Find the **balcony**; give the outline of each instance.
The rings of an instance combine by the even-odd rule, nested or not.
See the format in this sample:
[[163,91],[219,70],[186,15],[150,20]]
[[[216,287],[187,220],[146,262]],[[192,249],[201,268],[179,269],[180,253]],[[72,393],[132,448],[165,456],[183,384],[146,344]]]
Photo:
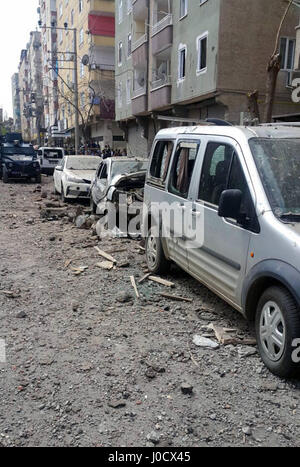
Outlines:
[[152,50],[153,56],[165,50],[171,46],[173,42],[173,18],[172,14],[168,14],[162,19],[157,23],[153,25],[151,37],[152,46]]
[[146,86],[142,86],[144,87],[139,87],[133,90],[132,97],[132,111],[133,115],[138,115],[147,112],[147,101]]
[[172,88],[171,77],[169,76],[164,78],[153,81],[151,86],[150,101],[150,110],[152,110],[167,107],[171,104],[171,92]]
[[143,66],[147,63],[148,53],[148,35],[144,34],[137,40],[132,44],[132,61],[133,67],[138,67]]
[[133,0],[132,9],[133,19],[134,21],[138,21],[147,20],[148,16],[148,11],[149,1],[147,0]]
[[109,16],[114,16],[115,12],[115,2],[112,0],[90,0],[90,9],[89,13],[92,14],[98,15],[104,13]]

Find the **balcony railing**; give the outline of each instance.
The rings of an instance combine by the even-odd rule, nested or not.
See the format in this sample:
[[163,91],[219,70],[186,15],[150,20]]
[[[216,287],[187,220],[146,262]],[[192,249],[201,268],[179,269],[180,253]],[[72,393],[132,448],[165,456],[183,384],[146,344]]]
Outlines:
[[132,95],[132,99],[136,98],[142,95],[145,95],[146,93],[146,86],[142,86],[144,87],[140,87],[133,90]]
[[152,82],[151,87],[151,89],[152,91],[157,89],[163,86],[169,86],[172,84],[171,80],[171,76],[166,76],[166,77],[158,79]]
[[148,41],[148,34],[146,33],[142,36],[132,44],[132,52],[134,51],[142,45]]
[[161,20],[157,23],[153,25],[151,35],[153,36],[155,35],[166,27],[169,26],[173,25],[173,16],[172,14],[168,14]]

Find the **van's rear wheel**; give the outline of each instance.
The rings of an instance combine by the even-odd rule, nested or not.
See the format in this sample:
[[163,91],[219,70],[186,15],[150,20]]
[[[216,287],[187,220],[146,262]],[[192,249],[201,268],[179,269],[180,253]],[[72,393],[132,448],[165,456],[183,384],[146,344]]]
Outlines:
[[257,307],[256,320],[255,324],[258,347],[263,361],[270,371],[274,374],[281,377],[291,377],[300,372],[300,364],[293,360],[293,352],[295,353],[296,348],[293,344],[295,340],[300,338],[300,313],[297,304],[289,292],[284,287],[274,286],[266,290],[261,297]]
[[164,253],[161,240],[156,227],[153,227],[149,229],[145,244],[147,265],[150,272],[154,274],[165,273],[169,270],[170,266],[170,262],[166,259]]

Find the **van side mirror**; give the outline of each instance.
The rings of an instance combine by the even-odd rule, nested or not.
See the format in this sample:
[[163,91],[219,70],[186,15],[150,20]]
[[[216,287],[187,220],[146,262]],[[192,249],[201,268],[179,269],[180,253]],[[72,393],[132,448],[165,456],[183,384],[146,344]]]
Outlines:
[[218,213],[219,217],[230,218],[235,220],[239,220],[240,216],[240,211],[242,199],[242,194],[241,190],[230,189],[222,192],[220,199]]

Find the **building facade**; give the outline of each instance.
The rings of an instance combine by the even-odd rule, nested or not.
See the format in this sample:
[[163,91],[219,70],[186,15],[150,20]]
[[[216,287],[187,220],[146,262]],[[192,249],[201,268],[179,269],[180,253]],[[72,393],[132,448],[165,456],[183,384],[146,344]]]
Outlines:
[[[57,0],[57,24],[58,28],[57,49],[58,98],[59,102],[58,121],[59,130],[74,134],[75,120],[75,112],[78,110],[82,144],[92,140],[99,143],[102,148],[108,144],[112,147],[120,147],[123,139],[123,133],[115,121],[115,75],[114,56],[115,34],[114,14],[115,6],[113,0]],[[78,109],[74,105],[74,87],[75,59],[77,67],[78,95]],[[76,47],[74,33],[74,27],[76,31]]]
[[16,132],[21,132],[21,115],[20,102],[19,81],[19,74],[15,73],[12,77],[11,81],[12,93],[13,115],[14,124],[14,128]]
[[57,32],[55,28],[50,26],[56,26],[57,22],[57,8],[56,10],[57,0],[39,0],[39,7],[38,11],[40,24],[42,25],[41,31],[42,53],[43,92],[44,118],[47,138],[51,141],[51,128],[57,125],[58,118],[58,106],[57,75],[55,71],[57,60]]
[[[249,93],[257,91],[259,113],[263,112],[266,91],[267,63],[274,49],[279,24],[287,4],[282,0],[211,0],[116,0],[116,119],[125,133],[129,153],[140,155],[148,154],[155,134],[159,129],[180,124],[192,124],[208,118],[221,118],[237,125],[253,117],[250,111]],[[279,74],[273,117],[283,118],[299,111],[299,106],[291,101],[291,82],[294,63],[296,29],[299,17],[297,8],[292,6],[281,31],[280,46],[282,57],[282,68]]]
[[43,89],[42,72],[41,32],[33,31],[30,34],[30,39],[25,50],[21,51],[19,67],[19,93],[20,103],[21,125],[22,134],[25,141],[31,142],[37,144],[41,144],[42,132],[44,126],[43,107],[43,98],[42,89]]

